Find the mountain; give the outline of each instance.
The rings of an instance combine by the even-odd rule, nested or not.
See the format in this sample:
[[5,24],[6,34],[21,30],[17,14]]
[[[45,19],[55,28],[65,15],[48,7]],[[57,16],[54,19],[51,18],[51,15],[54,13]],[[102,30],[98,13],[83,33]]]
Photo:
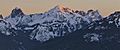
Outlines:
[[110,15],[109,16],[97,21],[93,22],[89,28],[90,29],[94,28],[96,30],[102,29],[106,29],[119,28],[120,23],[119,25],[120,19],[119,21],[120,16],[120,12],[118,11],[115,12]]
[[[90,24],[88,28],[86,28],[87,30],[91,30],[89,31],[90,32],[89,35],[91,35],[91,34],[98,34],[93,36],[97,36],[98,37],[101,36],[100,38],[102,38],[101,40],[105,39],[104,40],[110,40],[113,41],[113,39],[116,40],[117,43],[119,41],[119,38],[120,38],[119,36],[119,30],[120,30],[120,27],[119,27],[120,25],[119,24],[120,21],[119,20],[120,19],[120,11],[117,11],[108,16],[108,17],[106,17],[98,21],[96,21]],[[88,35],[87,33],[86,35]],[[102,37],[102,36],[104,36]],[[103,37],[105,37],[103,38]],[[86,38],[86,37],[85,38]],[[97,38],[96,38],[97,39]]]
[[47,49],[52,50],[119,50],[120,48],[119,49],[120,45],[120,33],[119,35],[120,31],[119,24],[120,11],[117,11],[113,13],[107,17],[101,19],[93,22],[86,28],[82,30],[77,30],[73,32],[72,31],[69,35],[62,37],[56,38],[47,42],[43,43],[43,45],[34,47],[36,50],[40,50],[38,49],[45,50],[49,50]]
[[[12,50],[31,50],[35,49],[37,50],[37,48],[42,50],[46,50],[48,49],[44,47],[46,47],[50,48],[52,50],[71,50],[75,49],[76,48],[76,50],[84,49],[87,50],[91,49],[93,47],[97,47],[97,48],[101,47],[101,49],[105,49],[107,50],[109,47],[111,47],[112,42],[116,42],[115,43],[114,45],[119,43],[119,27],[120,23],[119,22],[120,12],[118,11],[117,11],[113,13],[107,17],[103,18],[98,11],[99,10],[89,10],[86,12],[77,10],[73,10],[67,7],[61,5],[57,5],[48,11],[44,13],[32,14],[28,15],[24,14],[22,10],[21,9],[17,7],[14,9],[13,9],[11,13],[8,17],[2,18],[2,15],[0,15],[1,18],[0,23],[0,36],[3,36],[3,34],[6,38],[2,37],[0,38],[3,39],[10,40],[8,38],[10,38],[12,40],[7,42],[12,42],[12,43],[16,42],[15,45],[21,45],[15,48],[18,48]],[[104,47],[101,46],[107,46],[107,49]],[[118,47],[119,47],[119,45],[115,46]],[[73,47],[73,46],[77,46],[74,48]],[[57,44],[57,45],[53,45],[53,44]],[[109,45],[108,43],[110,43],[110,46]],[[106,44],[107,45],[102,45],[104,44]],[[88,48],[90,49],[85,49]],[[10,45],[12,45],[11,43]],[[99,45],[100,43],[101,45]],[[56,48],[54,47],[56,46]],[[97,46],[94,46],[95,45]],[[83,48],[84,47],[86,48]]]
[[[30,37],[30,39],[38,40],[42,42],[46,41],[55,37],[58,37],[68,35],[64,33],[68,33],[81,29],[83,29],[91,23],[92,22],[100,19],[103,17],[97,12],[99,11],[93,11],[93,10],[87,14],[83,16],[82,14],[78,14],[81,12],[79,11],[78,11],[79,13],[78,13],[73,10],[63,6],[59,5],[57,6],[56,6],[47,12],[38,14],[35,14],[25,15],[20,8],[16,8],[12,10],[11,14],[7,17],[6,16],[5,21],[9,23],[11,28],[8,28],[13,31],[15,35],[13,36],[18,35],[20,34],[18,34],[20,30],[22,32],[25,34]],[[30,32],[32,33],[27,33]],[[96,17],[93,17],[94,16]]]

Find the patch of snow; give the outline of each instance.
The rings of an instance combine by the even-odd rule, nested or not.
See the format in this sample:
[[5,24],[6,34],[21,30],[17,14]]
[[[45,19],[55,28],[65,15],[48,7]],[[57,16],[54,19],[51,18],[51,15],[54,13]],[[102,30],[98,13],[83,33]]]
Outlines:
[[33,27],[27,27],[23,29],[27,30],[31,30],[35,28]]
[[120,25],[120,19],[118,19],[118,25]]
[[113,21],[109,21],[109,24],[113,23]]
[[90,39],[90,42],[97,41],[101,40],[99,38],[102,36],[95,33],[89,33],[85,35],[84,34],[83,38],[87,38]]

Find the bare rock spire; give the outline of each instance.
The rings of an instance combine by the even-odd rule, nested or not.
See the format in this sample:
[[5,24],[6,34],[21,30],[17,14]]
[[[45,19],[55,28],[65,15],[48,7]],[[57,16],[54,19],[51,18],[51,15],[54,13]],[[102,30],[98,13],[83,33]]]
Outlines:
[[3,19],[3,17],[1,13],[0,15],[0,19]]

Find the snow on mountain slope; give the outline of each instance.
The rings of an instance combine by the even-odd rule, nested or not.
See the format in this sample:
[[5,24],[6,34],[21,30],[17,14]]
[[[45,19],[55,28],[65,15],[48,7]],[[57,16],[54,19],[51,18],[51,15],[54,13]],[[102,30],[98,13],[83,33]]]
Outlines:
[[[94,40],[95,41],[97,40],[97,41],[100,41],[100,40],[102,41],[102,40],[112,40],[112,39],[119,39],[119,31],[120,31],[120,11],[117,11],[108,16],[109,16],[102,19],[101,20],[95,21],[89,25],[89,27],[87,28],[90,31],[85,34],[85,38],[87,39],[88,38],[89,40],[88,40],[89,41],[90,39],[93,41]],[[101,38],[95,37],[95,35],[91,36],[93,33],[101,37]],[[95,37],[95,39],[93,39],[92,37]],[[116,40],[116,41],[119,41],[119,40]],[[102,40],[101,39],[102,38]],[[111,39],[111,38],[113,38]],[[97,39],[95,40],[95,39]],[[90,33],[89,32],[90,32]],[[90,36],[91,36],[91,37]]]
[[[90,22],[93,22],[91,21],[87,18],[86,18],[83,16],[77,13],[74,13],[73,10],[72,10],[68,8],[63,7],[61,8],[60,6],[56,6],[56,7],[45,13],[45,15],[43,19],[40,19],[44,22],[41,24],[40,22],[41,26],[42,27],[44,27],[42,28],[47,27],[47,29],[43,29],[45,32],[49,32],[47,33],[46,34],[45,36],[45,33],[43,33],[41,30],[42,34],[44,34],[42,37],[40,32],[38,35],[37,33],[37,37],[39,34],[39,38],[38,38],[34,37],[37,39],[41,39],[40,38],[45,37],[44,40],[49,38],[52,37],[52,38],[66,35],[65,33],[69,33],[75,31],[79,29],[85,28]],[[97,17],[96,21],[98,19]],[[34,20],[33,23],[35,23]],[[99,19],[101,19],[100,17]],[[64,9],[66,10],[63,10]]]
[[[19,50],[34,50],[34,46],[36,48],[44,49],[43,50],[50,48],[53,48],[53,50],[57,49],[61,49],[65,50],[67,49],[69,50],[71,47],[71,50],[75,49],[84,49],[84,47],[88,49],[89,48],[96,48],[97,45],[97,49],[100,48],[101,48],[101,50],[104,48],[105,49],[112,48],[114,43],[114,48],[119,48],[120,40],[120,11],[117,11],[104,18],[102,18],[102,17],[98,11],[99,10],[89,10],[86,12],[77,10],[73,10],[63,6],[55,6],[55,7],[44,13],[32,14],[28,15],[24,14],[20,8],[16,8],[12,10],[11,14],[7,17],[3,18],[1,14],[0,17],[0,39],[2,39],[4,41],[8,41],[13,48],[12,50],[18,49]],[[18,46],[16,47],[12,46],[13,44],[17,44]],[[6,42],[4,42],[4,44],[9,44]],[[57,37],[62,37],[60,38],[55,38]],[[57,45],[52,45],[54,44],[59,44]],[[48,43],[46,41],[50,41]],[[44,43],[40,43],[42,42],[46,42]],[[72,46],[76,46],[75,48]],[[60,47],[61,45],[62,47],[62,48]],[[60,44],[58,43],[61,42]],[[52,40],[50,39],[54,39]],[[80,47],[81,46],[83,47]],[[89,47],[90,46],[92,47]]]
[[[18,36],[19,34],[18,35],[19,31],[26,33],[30,38],[31,39],[39,40],[39,41],[43,42],[55,37],[58,37],[68,35],[65,33],[69,33],[77,30],[82,29],[89,25],[92,22],[98,20],[100,20],[102,17],[99,13],[98,11],[89,10],[88,13],[85,13],[81,11],[77,11],[77,12],[73,10],[63,6],[57,6],[53,8],[47,12],[38,14],[35,14],[25,15],[20,8],[16,8],[12,10],[12,12],[8,17],[4,18],[5,21],[9,23],[11,28],[8,28],[15,31]],[[29,30],[29,34],[28,32]]]
[[11,28],[10,24],[3,20],[0,20],[0,32],[4,34],[8,35],[12,34],[9,29]]
[[87,29],[91,29],[94,28],[95,30],[104,29],[119,28],[120,24],[119,26],[120,20],[120,12],[118,11],[117,11],[113,13],[107,17],[103,18],[103,19],[96,21],[89,25],[92,25]]

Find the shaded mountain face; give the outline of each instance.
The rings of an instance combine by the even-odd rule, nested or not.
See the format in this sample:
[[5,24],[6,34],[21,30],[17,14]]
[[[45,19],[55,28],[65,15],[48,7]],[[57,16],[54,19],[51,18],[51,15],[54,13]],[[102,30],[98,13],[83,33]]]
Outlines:
[[[16,8],[12,10],[11,14],[7,17],[6,17],[1,20],[0,21],[0,32],[1,34],[6,36],[7,37],[9,36],[12,40],[9,42],[18,42],[14,44],[16,45],[20,45],[20,47],[18,46],[16,50],[33,50],[35,48],[40,48],[37,50],[41,49],[46,50],[48,49],[44,47],[46,47],[50,48],[52,50],[71,50],[75,49],[70,47],[76,46],[76,48],[76,50],[83,49],[87,48],[88,47],[90,50],[94,44],[98,46],[95,47],[100,47],[103,46],[104,43],[108,45],[107,47],[109,47],[108,43],[106,42],[117,42],[115,43],[116,45],[119,41],[119,28],[120,22],[119,18],[120,16],[120,12],[118,11],[112,14],[107,17],[103,18],[98,11],[99,10],[89,10],[86,12],[77,10],[73,10],[69,8],[62,6],[58,5],[46,12],[45,13],[33,14],[28,15],[24,14],[20,8]],[[51,46],[52,44],[57,44],[56,47],[55,49],[54,46],[55,45]],[[62,44],[58,44],[60,41]],[[82,43],[83,43],[82,47],[80,47]],[[102,44],[99,46],[99,45],[101,42]],[[90,47],[88,46],[90,45],[93,45]],[[64,46],[64,42],[66,43]],[[102,47],[105,49],[107,48]],[[5,39],[8,40],[10,39]],[[73,45],[74,43],[75,45]],[[88,43],[89,45],[87,45]],[[118,45],[117,47],[119,47]],[[77,40],[74,40],[75,39]],[[90,44],[91,43],[93,44]],[[65,48],[66,47],[68,48]],[[83,48],[84,47],[86,48]]]
[[23,15],[24,14],[20,8],[16,7],[17,8],[13,9],[10,15],[13,19],[15,16]]
[[0,19],[3,19],[3,17],[4,16],[0,15]]

